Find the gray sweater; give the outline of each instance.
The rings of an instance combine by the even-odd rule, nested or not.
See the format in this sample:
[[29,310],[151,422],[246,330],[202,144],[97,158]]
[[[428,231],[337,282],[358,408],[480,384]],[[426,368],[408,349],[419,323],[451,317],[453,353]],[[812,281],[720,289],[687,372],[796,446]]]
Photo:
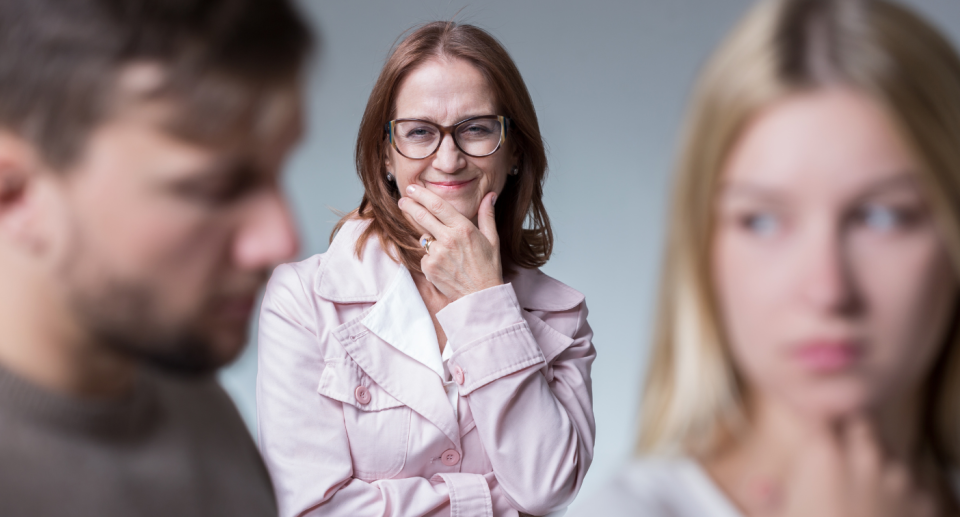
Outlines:
[[171,517],[212,516],[276,516],[276,508],[270,480],[254,444],[229,398],[211,377],[194,380],[183,380],[143,371],[132,394],[120,401],[98,402],[72,399],[44,391],[0,368],[0,516],[76,516],[80,517],[145,516]]

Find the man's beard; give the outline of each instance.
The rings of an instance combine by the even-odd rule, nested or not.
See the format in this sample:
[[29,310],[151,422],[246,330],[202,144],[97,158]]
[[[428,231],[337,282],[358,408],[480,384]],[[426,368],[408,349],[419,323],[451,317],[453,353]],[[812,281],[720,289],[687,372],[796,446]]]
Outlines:
[[[170,372],[186,375],[201,375],[211,373],[235,358],[242,349],[245,336],[244,329],[237,329],[236,343],[218,347],[216,332],[204,327],[204,309],[209,310],[216,299],[214,287],[205,285],[205,296],[194,306],[171,311],[164,303],[164,293],[170,291],[169,285],[160,285],[150,277],[142,278],[121,278],[111,273],[104,260],[91,251],[95,249],[77,223],[59,271],[70,308],[91,342],[117,353]],[[269,270],[255,272],[246,282],[235,281],[236,286],[249,290],[260,288],[269,276]]]
[[197,320],[174,323],[162,321],[158,314],[159,310],[157,297],[150,286],[112,280],[104,282],[95,293],[72,292],[72,304],[76,314],[94,342],[120,353],[171,373],[194,376],[211,373],[234,358],[218,357],[215,351],[216,347],[211,338],[203,335]]

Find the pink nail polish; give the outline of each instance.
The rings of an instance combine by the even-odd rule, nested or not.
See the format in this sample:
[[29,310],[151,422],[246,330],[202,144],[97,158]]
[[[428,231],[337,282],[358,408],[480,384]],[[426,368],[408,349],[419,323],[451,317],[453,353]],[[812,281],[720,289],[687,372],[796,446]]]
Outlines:
[[497,200],[498,197],[495,193],[492,198],[491,204],[495,206],[495,204]]
[[413,185],[409,185],[406,189],[406,190],[409,194],[413,194],[416,190],[416,187]]

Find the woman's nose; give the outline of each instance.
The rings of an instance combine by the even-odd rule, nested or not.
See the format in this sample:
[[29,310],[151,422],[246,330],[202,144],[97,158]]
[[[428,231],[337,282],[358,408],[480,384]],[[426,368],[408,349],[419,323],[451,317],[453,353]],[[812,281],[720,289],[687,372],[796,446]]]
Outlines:
[[446,173],[452,174],[463,168],[467,164],[464,155],[456,145],[452,134],[448,134],[444,136],[438,149],[434,156],[432,165],[434,169]]
[[851,269],[852,265],[845,246],[842,230],[829,230],[823,229],[806,241],[802,250],[798,250],[798,273],[795,279],[804,302],[819,311],[834,313],[848,313],[856,310],[858,304],[855,284]]

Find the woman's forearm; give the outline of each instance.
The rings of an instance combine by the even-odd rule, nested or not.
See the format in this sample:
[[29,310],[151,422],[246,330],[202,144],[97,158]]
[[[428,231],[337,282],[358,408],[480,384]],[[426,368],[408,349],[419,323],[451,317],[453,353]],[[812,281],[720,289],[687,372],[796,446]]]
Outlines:
[[577,493],[593,456],[595,426],[593,417],[589,373],[595,352],[591,342],[592,332],[586,322],[586,309],[582,304],[567,314],[577,322],[572,337],[557,331],[538,318],[520,309],[510,284],[489,289],[463,298],[439,312],[438,318],[450,337],[448,344],[455,349],[450,361],[451,369],[463,371],[460,393],[469,403],[480,437],[503,491],[520,511],[539,515],[569,503]]

